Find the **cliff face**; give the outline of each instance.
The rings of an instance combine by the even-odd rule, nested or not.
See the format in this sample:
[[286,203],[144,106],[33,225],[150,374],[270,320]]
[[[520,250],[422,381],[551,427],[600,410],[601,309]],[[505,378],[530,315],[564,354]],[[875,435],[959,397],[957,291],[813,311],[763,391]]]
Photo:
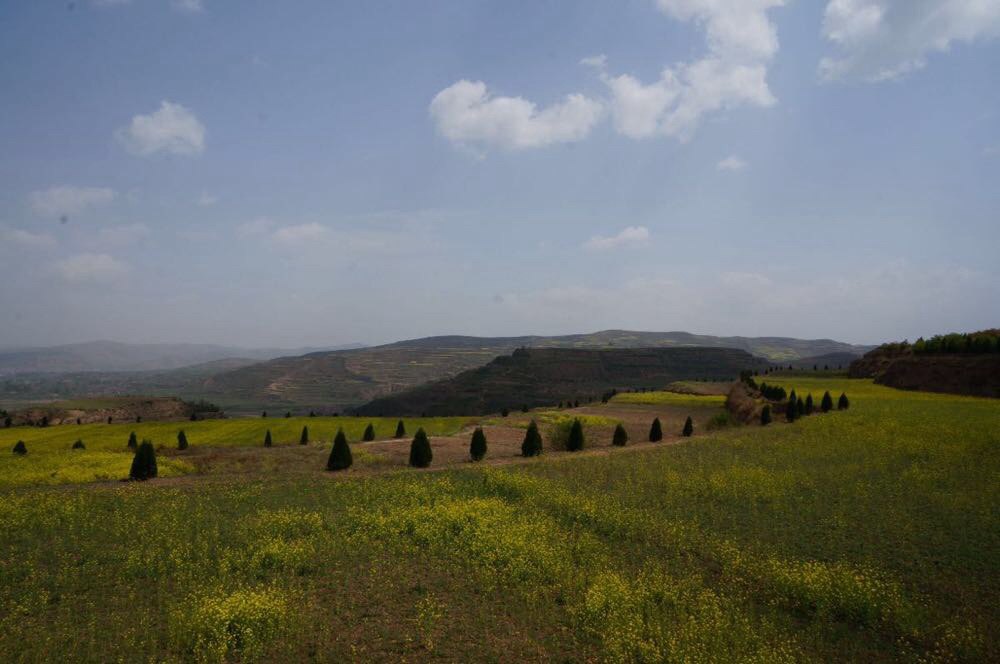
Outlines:
[[741,370],[765,368],[768,363],[740,349],[696,348],[650,348],[595,350],[573,349],[519,349],[509,356],[501,356],[483,367],[464,372],[453,377],[372,401],[357,409],[359,415],[472,415],[498,412],[505,408],[513,410],[525,405],[531,407],[553,405],[561,401],[597,399],[604,392],[613,388],[660,388],[673,381],[701,379],[735,380]]

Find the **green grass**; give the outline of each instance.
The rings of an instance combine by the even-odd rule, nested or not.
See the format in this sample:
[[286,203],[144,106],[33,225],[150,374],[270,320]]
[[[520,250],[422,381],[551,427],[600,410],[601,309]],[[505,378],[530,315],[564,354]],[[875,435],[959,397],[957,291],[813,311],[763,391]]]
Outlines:
[[[266,431],[271,430],[274,445],[297,444],[304,426],[308,426],[311,441],[330,441],[341,426],[350,441],[359,441],[368,422],[374,424],[377,439],[391,438],[395,432],[398,418],[315,417],[281,418],[208,419],[196,422],[149,422],[122,424],[93,424],[44,427],[16,427],[0,430],[0,487],[34,484],[61,484],[122,479],[128,476],[132,453],[127,447],[128,435],[134,431],[139,440],[148,439],[158,446],[174,449],[178,431],[184,429],[191,447],[245,447],[262,446]],[[453,434],[462,428],[469,418],[403,418],[408,434],[413,435],[421,426],[432,436]],[[160,471],[165,476],[194,472],[194,466],[179,459],[160,456]],[[11,455],[10,451],[18,440],[25,441],[29,454],[22,457]],[[79,439],[85,443],[86,450],[71,450],[73,443]]]
[[666,405],[701,406],[719,407],[725,403],[726,397],[722,395],[708,395],[688,394],[666,391],[651,391],[649,392],[636,392],[620,393],[613,397],[612,401],[621,404]]
[[824,389],[849,394],[852,408],[788,423],[733,428],[679,444],[579,457],[544,457],[521,466],[426,473],[406,472],[340,481],[274,476],[174,487],[153,483],[3,490],[0,505],[0,652],[13,661],[287,660],[353,660],[705,662],[756,661],[997,661],[1000,582],[1000,401],[896,391],[859,381],[796,378],[781,383],[818,398]]

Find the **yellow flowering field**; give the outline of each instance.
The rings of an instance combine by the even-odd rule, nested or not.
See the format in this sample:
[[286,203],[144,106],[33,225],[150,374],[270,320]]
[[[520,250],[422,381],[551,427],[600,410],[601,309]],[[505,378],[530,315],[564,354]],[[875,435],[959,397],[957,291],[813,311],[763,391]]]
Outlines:
[[732,427],[682,442],[551,461],[545,456],[522,465],[475,466],[430,473],[404,470],[343,480],[272,473],[223,481],[159,482],[64,486],[0,486],[0,651],[5,661],[508,661],[745,662],[866,661],[975,662],[1000,660],[1000,608],[1000,401],[895,391],[865,381],[812,377],[767,380],[815,397],[848,393],[851,408],[786,423]]

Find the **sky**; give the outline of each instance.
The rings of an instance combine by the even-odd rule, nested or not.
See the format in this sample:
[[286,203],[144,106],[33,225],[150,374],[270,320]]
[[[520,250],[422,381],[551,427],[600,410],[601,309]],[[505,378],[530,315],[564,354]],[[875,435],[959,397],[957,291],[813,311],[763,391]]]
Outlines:
[[1000,0],[461,0],[360,2],[235,0],[23,0],[0,5],[0,346],[57,344],[99,339],[285,347],[381,342],[439,334],[505,335],[578,333],[610,328],[753,336],[776,335],[871,343],[1000,325]]

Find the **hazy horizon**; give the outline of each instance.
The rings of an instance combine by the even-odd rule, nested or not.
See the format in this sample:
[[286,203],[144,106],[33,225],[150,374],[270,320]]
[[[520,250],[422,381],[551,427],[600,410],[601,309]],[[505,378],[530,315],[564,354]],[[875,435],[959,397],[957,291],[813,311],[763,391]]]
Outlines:
[[512,3],[482,0],[432,3],[226,3],[216,0],[82,0],[66,3],[6,3],[0,10],[0,174],[1,347],[34,347],[108,339],[132,343],[203,343],[250,348],[376,344],[435,335],[509,336],[575,334],[607,329],[678,331],[721,336],[778,336],[868,344],[1000,326],[1000,41],[1000,2],[904,0],[634,0],[624,3]]

